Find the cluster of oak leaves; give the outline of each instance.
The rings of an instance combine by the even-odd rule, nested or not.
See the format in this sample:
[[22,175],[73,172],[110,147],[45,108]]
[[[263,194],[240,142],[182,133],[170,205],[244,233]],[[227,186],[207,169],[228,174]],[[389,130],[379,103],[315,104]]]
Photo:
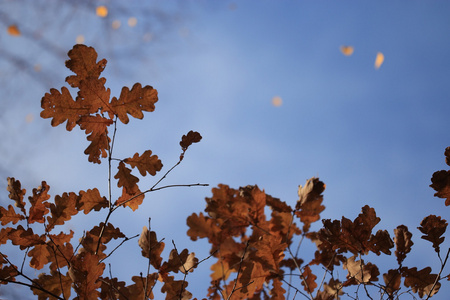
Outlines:
[[[117,208],[128,206],[134,211],[138,208],[147,192],[157,189],[156,185],[144,191],[138,188],[139,178],[131,173],[136,167],[141,176],[154,175],[162,169],[162,162],[149,150],[125,159],[113,159],[112,152],[117,119],[127,125],[130,116],[142,119],[144,111],[152,112],[158,99],[157,91],[150,86],[143,87],[137,83],[130,89],[123,87],[119,98],[110,97],[110,90],[105,87],[106,79],[99,76],[106,66],[106,59],[98,61],[96,50],[77,44],[68,54],[67,66],[75,75],[66,77],[66,83],[79,90],[74,100],[66,86],[60,90],[52,89],[43,97],[41,117],[50,119],[53,127],[65,122],[68,132],[78,125],[86,133],[89,144],[85,151],[91,163],[101,163],[101,159],[107,159],[110,169],[118,161],[115,176],[121,195],[118,199],[102,196],[96,188],[77,193],[71,192],[55,196],[53,201],[48,193],[50,188],[45,181],[25,200],[26,191],[16,179],[8,178],[9,197],[15,204],[0,207],[0,246],[11,242],[27,256],[32,269],[46,271],[35,278],[28,277],[23,265],[18,267],[0,250],[0,284],[20,284],[28,286],[39,299],[154,299],[157,288],[169,299],[191,299],[192,295],[189,291],[187,275],[206,259],[214,260],[211,269],[211,283],[207,291],[207,299],[286,299],[288,290],[310,299],[340,299],[349,286],[359,286],[369,295],[367,288],[376,288],[383,299],[394,299],[403,294],[417,294],[421,297],[430,296],[438,292],[442,280],[450,277],[441,275],[449,254],[442,262],[440,249],[447,222],[438,216],[430,215],[421,222],[419,229],[423,234],[422,238],[431,242],[441,261],[442,267],[438,274],[432,274],[430,266],[420,270],[402,265],[412,246],[411,235],[406,226],[400,225],[394,231],[393,237],[385,230],[372,231],[380,221],[373,208],[365,205],[356,219],[323,220],[323,227],[317,231],[310,231],[310,225],[320,219],[320,214],[325,208],[322,204],[325,184],[315,177],[299,188],[299,199],[294,208],[267,194],[256,186],[233,189],[223,184],[212,190],[212,197],[206,199],[205,212],[187,217],[188,234],[191,239],[207,238],[211,246],[210,256],[201,261],[186,249],[179,253],[175,246],[165,261],[162,256],[165,245],[154,232],[144,227],[138,242],[144,257],[148,258],[149,272],[131,278],[133,285],[109,276],[104,263],[116,249],[108,245],[112,239],[124,242],[130,239],[107,220]],[[89,213],[100,210],[109,210],[105,221],[85,232],[79,241],[72,241],[74,234],[57,230],[79,212]],[[317,247],[313,260],[305,262],[290,250],[296,236],[311,240]],[[433,176],[431,186],[437,191],[436,196],[446,199],[446,205],[450,205],[450,171],[438,171]],[[371,252],[380,255],[395,255],[398,265],[381,275],[378,266],[362,259]],[[181,139],[180,164],[189,145],[201,141],[200,133],[191,131]],[[345,278],[336,277],[336,266],[345,269],[347,274]],[[315,264],[326,276],[319,280],[312,268]],[[450,147],[444,153],[450,166]],[[300,284],[293,284],[291,278],[296,278]]]

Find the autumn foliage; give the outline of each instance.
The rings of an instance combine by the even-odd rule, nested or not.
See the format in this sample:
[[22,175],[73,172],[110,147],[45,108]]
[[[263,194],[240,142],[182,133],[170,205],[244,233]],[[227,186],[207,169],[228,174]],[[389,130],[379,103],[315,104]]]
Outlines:
[[[150,226],[145,225],[140,234],[128,237],[108,221],[112,213],[123,206],[136,211],[143,202],[147,193],[161,189],[173,187],[207,185],[198,183],[173,186],[160,186],[162,182],[171,171],[182,162],[189,147],[203,139],[198,132],[190,131],[180,139],[181,152],[178,162],[161,175],[151,187],[139,187],[140,178],[150,175],[155,177],[164,167],[156,154],[149,150],[122,158],[115,157],[113,151],[118,121],[127,125],[130,116],[141,120],[146,112],[153,112],[159,96],[154,88],[137,83],[130,89],[124,86],[119,97],[112,97],[101,74],[107,62],[104,58],[98,61],[95,49],[82,45],[76,45],[69,51],[66,65],[75,75],[67,76],[66,81],[77,93],[75,97],[69,88],[51,89],[41,100],[41,117],[51,119],[52,126],[64,124],[69,132],[77,126],[86,133],[88,144],[85,153],[90,163],[108,163],[108,194],[103,196],[97,188],[51,196],[49,185],[44,181],[28,195],[18,179],[7,177],[7,190],[11,203],[2,203],[0,210],[0,285],[18,284],[28,286],[38,299],[156,299],[163,294],[166,299],[190,299],[194,298],[189,288],[189,274],[201,265],[210,264],[210,284],[201,295],[194,295],[208,299],[293,299],[297,297],[321,300],[367,297],[371,299],[397,299],[404,296],[432,297],[450,277],[443,273],[450,251],[443,254],[440,249],[448,223],[439,216],[432,215],[425,217],[418,228],[422,234],[421,238],[430,242],[430,251],[436,253],[441,266],[438,270],[403,265],[413,246],[412,234],[405,225],[400,225],[392,231],[376,229],[381,221],[372,207],[365,205],[356,219],[343,217],[339,220],[322,219],[322,226],[313,226],[325,208],[323,201],[324,183],[314,176],[298,189],[298,198],[295,207],[267,194],[257,186],[247,186],[234,189],[224,184],[212,189],[212,196],[207,197],[204,211],[187,216],[188,236],[193,240],[206,239],[210,245],[210,256],[202,258],[196,257],[194,252],[187,249],[178,250],[174,241],[169,248]],[[119,247],[126,242],[137,242],[141,250],[141,255],[148,260],[148,267],[131,278],[117,278],[110,276],[107,270],[108,260],[117,248],[108,244],[113,240],[119,241]],[[74,231],[64,232],[61,227],[79,213],[89,214],[104,210],[107,216],[92,228],[86,228],[80,240],[74,240]],[[445,204],[450,206],[450,171],[438,171],[433,174],[431,187],[436,190],[435,196],[446,199]],[[373,259],[381,255],[394,257],[395,265],[382,270]],[[15,246],[24,256],[23,261],[13,263],[3,250]],[[301,244],[309,241],[316,249],[309,257],[298,250]],[[450,147],[445,150],[446,162],[450,166]],[[32,275],[36,271],[42,272],[37,277]],[[117,196],[112,192],[113,188],[118,191]]]

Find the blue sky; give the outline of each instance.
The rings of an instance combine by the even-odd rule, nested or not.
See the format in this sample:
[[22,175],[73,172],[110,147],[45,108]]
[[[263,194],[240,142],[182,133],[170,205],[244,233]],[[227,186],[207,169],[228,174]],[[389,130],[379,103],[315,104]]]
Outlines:
[[[436,214],[448,219],[444,200],[435,198],[429,185],[432,172],[446,168],[443,154],[449,139],[450,83],[450,3],[443,1],[374,1],[368,2],[332,1],[190,1],[176,5],[180,18],[169,19],[170,26],[155,33],[150,42],[142,43],[142,36],[130,33],[149,30],[139,18],[136,28],[121,27],[118,31],[126,42],[111,50],[101,36],[103,25],[115,19],[113,14],[104,19],[79,15],[62,31],[49,25],[44,36],[61,49],[70,50],[78,34],[85,35],[85,44],[96,47],[100,58],[106,57],[109,61],[104,75],[114,95],[118,95],[122,86],[138,82],[156,87],[160,95],[155,112],[118,129],[116,155],[124,157],[150,149],[161,158],[166,169],[176,162],[180,151],[178,143],[181,136],[191,130],[200,131],[204,140],[189,149],[185,160],[164,183],[210,183],[210,188],[172,189],[149,194],[141,212],[122,211],[111,220],[123,225],[130,236],[141,231],[151,216],[153,229],[166,239],[166,247],[170,248],[172,238],[176,241],[178,249],[187,248],[199,253],[200,258],[207,255],[204,243],[193,243],[185,236],[187,215],[204,210],[204,197],[210,196],[210,189],[221,182],[234,187],[256,184],[270,194],[294,205],[297,199],[297,186],[315,175],[326,183],[324,218],[339,219],[344,215],[353,220],[365,204],[374,207],[381,220],[379,229],[388,229],[391,234],[397,225],[406,224],[413,234],[413,255],[404,264],[421,268],[428,265],[437,268],[439,263],[430,245],[421,239],[417,227],[425,216]],[[83,153],[87,144],[81,131],[68,133],[62,128],[51,128],[48,120],[39,119],[39,100],[51,87],[60,88],[69,71],[64,68],[64,58],[50,59],[45,53],[34,56],[42,66],[42,72],[59,72],[59,81],[50,86],[32,83],[26,91],[20,87],[20,80],[31,80],[24,74],[3,72],[3,82],[18,77],[10,82],[13,92],[5,91],[0,131],[6,142],[1,146],[4,175],[17,177],[29,191],[45,179],[55,193],[83,190],[97,186],[106,192],[106,165],[90,165]],[[37,49],[27,48],[26,40],[1,34],[6,50],[26,53]],[[385,61],[377,71],[373,66],[377,51],[385,54]],[[355,48],[353,55],[345,57],[338,48],[349,44]],[[207,265],[197,271],[202,281],[209,281]],[[204,297],[202,284],[195,284],[191,290],[198,297]],[[275,95],[284,99],[281,107],[274,107],[270,101]],[[142,263],[118,259],[119,268]],[[132,2],[127,13],[132,16],[140,2]],[[19,20],[24,12],[14,9],[11,16]],[[27,113],[35,116],[33,122],[25,123]],[[144,179],[141,184],[151,184],[153,179]],[[139,251],[136,244],[129,251]]]

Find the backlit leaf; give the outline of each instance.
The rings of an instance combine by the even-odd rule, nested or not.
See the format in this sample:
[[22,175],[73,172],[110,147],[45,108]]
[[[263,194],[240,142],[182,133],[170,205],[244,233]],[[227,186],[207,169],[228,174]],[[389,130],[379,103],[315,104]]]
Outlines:
[[86,45],[77,44],[67,53],[70,59],[65,62],[66,67],[76,74],[67,77],[65,81],[73,87],[79,87],[81,81],[89,78],[98,79],[101,73],[104,69],[107,62],[105,58],[97,62],[97,53],[94,48],[85,46]]
[[130,195],[134,193],[138,188],[137,183],[139,182],[139,178],[131,174],[131,170],[126,167],[124,163],[125,162],[120,162],[118,167],[118,171],[114,178],[119,180],[118,181],[118,187],[124,187],[125,191]]
[[36,285],[38,285],[42,289],[37,288],[33,289],[33,294],[37,295],[39,300],[48,299],[55,299],[52,297],[49,298],[49,296],[47,292],[40,290],[43,289],[61,297],[65,299],[70,299],[71,291],[71,286],[72,282],[71,278],[67,275],[59,274],[61,273],[52,270],[50,274],[41,273],[35,281]]
[[439,291],[441,284],[439,281],[437,283],[433,290],[431,290],[438,275],[436,274],[431,274],[431,268],[427,267],[421,270],[417,271],[416,267],[412,268],[402,267],[401,271],[404,278],[404,285],[411,288],[414,293],[418,293],[421,298],[425,295],[433,295]]
[[448,206],[450,205],[450,171],[446,171],[443,170],[439,171],[435,171],[431,178],[432,184],[429,186],[432,187],[436,192],[433,196],[446,199],[445,201],[445,205]]
[[149,258],[151,264],[155,269],[159,269],[161,265],[162,259],[161,254],[165,247],[165,243],[157,240],[156,232],[152,231],[149,231],[147,227],[144,226],[139,239],[138,244],[142,251],[142,256]]
[[36,222],[40,223],[44,223],[44,217],[49,211],[50,203],[46,201],[50,199],[50,195],[47,194],[50,188],[45,181],[42,181],[41,186],[32,190],[33,195],[28,198],[29,202],[30,202],[31,206],[29,210],[29,215],[28,220],[30,224]]
[[413,234],[408,231],[408,229],[405,225],[401,225],[394,229],[395,238],[394,236],[395,247],[396,246],[395,254],[397,258],[398,264],[401,265],[406,256],[411,250],[413,243],[411,239],[412,235]]
[[89,107],[84,104],[80,99],[73,100],[73,99],[69,91],[66,87],[62,87],[61,92],[55,89],[51,89],[50,92],[45,94],[41,101],[41,106],[43,110],[39,115],[43,118],[52,118],[51,125],[56,126],[63,123],[67,120],[66,128],[69,132],[77,125],[77,121],[81,118],[80,117],[89,113]]
[[13,223],[11,224],[16,224],[18,221],[26,219],[25,218],[25,216],[16,213],[13,206],[11,205],[9,205],[7,211],[4,207],[0,207],[0,217],[1,223],[3,226],[11,222]]
[[119,119],[122,123],[126,124],[130,121],[127,114],[129,114],[135,118],[142,119],[143,117],[143,111],[152,112],[155,108],[155,104],[158,100],[157,91],[153,87],[149,86],[142,87],[140,83],[135,83],[130,91],[128,87],[124,87],[121,92],[119,99],[113,97],[110,102],[115,114]]
[[82,210],[83,210],[85,214],[87,214],[92,210],[99,211],[100,209],[108,207],[109,203],[107,199],[106,198],[101,196],[100,193],[97,188],[93,188],[95,189],[88,189],[85,193],[84,191],[80,191],[79,195],[80,195],[79,201],[77,205],[77,209]]
[[157,155],[151,155],[153,151],[147,150],[140,156],[136,152],[132,158],[127,158],[123,161],[128,164],[133,168],[137,167],[137,168],[142,176],[145,176],[147,173],[153,176],[156,175],[156,172],[160,171],[163,165],[161,161]]
[[439,216],[431,215],[422,220],[421,225],[418,229],[424,234],[421,238],[429,241],[433,243],[433,246],[436,252],[439,253],[440,249],[439,245],[444,241],[445,237],[441,236],[445,233],[448,223],[443,219]]
[[13,177],[8,177],[7,180],[8,183],[7,190],[9,193],[9,198],[15,201],[15,206],[19,208],[23,213],[24,214],[26,214],[25,206],[25,202],[23,200],[26,193],[26,189],[21,189],[21,184],[19,180],[15,180],[15,178]]

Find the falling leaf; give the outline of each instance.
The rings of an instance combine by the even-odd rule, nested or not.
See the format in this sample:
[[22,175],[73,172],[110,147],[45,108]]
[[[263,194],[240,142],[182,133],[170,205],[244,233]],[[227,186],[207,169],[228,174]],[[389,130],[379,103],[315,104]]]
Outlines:
[[128,26],[131,27],[135,27],[137,24],[137,18],[133,17],[130,17],[128,20]]
[[341,52],[346,56],[350,56],[352,55],[354,51],[354,47],[352,46],[348,46],[344,45],[340,47]]
[[107,16],[108,14],[108,10],[106,6],[98,6],[96,9],[96,15],[103,18]]
[[374,65],[375,69],[379,69],[381,65],[382,65],[384,61],[384,57],[383,53],[379,52],[378,52],[375,60],[375,64]]
[[10,25],[7,29],[8,34],[10,34],[12,36],[20,36],[21,34],[20,30],[18,29],[17,25]]
[[280,96],[276,96],[272,98],[272,105],[276,107],[278,107],[282,105],[282,98]]

